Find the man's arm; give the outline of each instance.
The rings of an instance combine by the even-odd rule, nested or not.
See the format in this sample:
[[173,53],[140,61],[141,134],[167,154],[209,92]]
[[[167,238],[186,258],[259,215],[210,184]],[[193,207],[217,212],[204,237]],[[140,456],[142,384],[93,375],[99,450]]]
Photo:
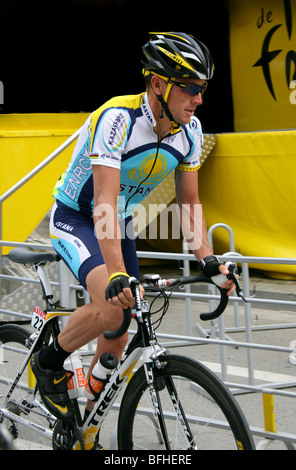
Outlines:
[[[117,199],[119,194],[120,184],[120,170],[100,165],[93,165],[94,192],[94,221],[96,234],[105,263],[109,278],[116,273],[120,276],[125,273],[127,274],[123,258],[121,246],[121,234],[117,214]],[[125,287],[122,293],[108,301],[114,305],[124,308],[133,305],[133,297],[130,289]],[[125,285],[124,279],[125,275],[122,279]]]
[[201,260],[207,256],[212,255],[212,249],[208,241],[206,223],[199,198],[198,187],[198,176],[197,172],[189,172],[180,170],[176,170],[175,175],[176,197],[180,212],[180,221],[183,234],[197,260]]
[[[189,172],[176,169],[175,174],[176,197],[180,212],[180,221],[183,234],[187,241],[191,250],[198,261],[202,260],[207,257],[213,255],[212,249],[208,240],[206,223],[201,204],[200,204],[198,188],[198,173],[194,171],[193,172]],[[228,295],[231,295],[235,289],[235,284],[231,281],[227,280],[221,287],[229,289]],[[219,268],[220,273],[227,275],[229,272],[225,265],[221,264]]]

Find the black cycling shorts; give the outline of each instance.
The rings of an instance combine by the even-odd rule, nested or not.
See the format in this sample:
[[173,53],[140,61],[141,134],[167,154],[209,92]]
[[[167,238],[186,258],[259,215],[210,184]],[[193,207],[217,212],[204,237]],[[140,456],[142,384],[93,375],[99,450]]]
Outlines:
[[[100,248],[95,232],[94,222],[92,216],[77,211],[65,205],[59,201],[56,201],[52,210],[50,224],[50,235],[53,246],[57,252],[67,265],[82,286],[86,288],[85,280],[88,273],[95,267],[104,264],[104,260]],[[123,257],[127,273],[139,279],[139,268],[136,251],[136,246],[132,228],[132,217],[130,216],[122,221],[120,224],[122,234],[121,239]]]

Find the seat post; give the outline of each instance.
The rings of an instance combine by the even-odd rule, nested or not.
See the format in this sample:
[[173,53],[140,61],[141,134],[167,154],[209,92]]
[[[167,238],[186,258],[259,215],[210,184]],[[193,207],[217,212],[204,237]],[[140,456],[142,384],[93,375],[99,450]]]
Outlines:
[[53,296],[51,287],[48,275],[46,269],[46,263],[41,263],[36,266],[36,270],[39,277],[43,293],[43,297],[46,302],[47,306],[48,307],[53,305],[52,302]]

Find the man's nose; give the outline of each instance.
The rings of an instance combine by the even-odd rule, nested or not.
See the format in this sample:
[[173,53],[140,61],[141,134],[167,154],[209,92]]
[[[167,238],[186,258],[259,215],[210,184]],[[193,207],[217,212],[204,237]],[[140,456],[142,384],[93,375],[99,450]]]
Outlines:
[[202,104],[203,100],[202,101],[202,96],[201,92],[196,95],[192,97],[192,102],[193,102],[195,106],[200,106]]

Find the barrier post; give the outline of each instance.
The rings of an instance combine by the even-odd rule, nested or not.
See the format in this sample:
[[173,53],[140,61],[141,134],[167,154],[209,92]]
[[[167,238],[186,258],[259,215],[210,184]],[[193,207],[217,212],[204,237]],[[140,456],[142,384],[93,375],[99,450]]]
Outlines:
[[264,419],[265,427],[265,431],[275,433],[276,431],[275,417],[274,410],[274,398],[272,394],[268,394],[264,393],[262,394],[263,404]]

